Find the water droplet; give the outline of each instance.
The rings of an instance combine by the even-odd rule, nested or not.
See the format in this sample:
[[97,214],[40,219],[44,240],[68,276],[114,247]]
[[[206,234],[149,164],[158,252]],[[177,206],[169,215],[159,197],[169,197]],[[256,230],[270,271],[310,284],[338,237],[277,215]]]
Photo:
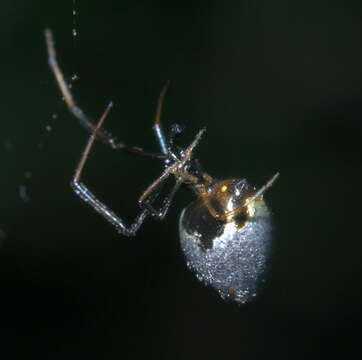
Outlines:
[[75,38],[78,34],[77,31],[74,27],[72,30],[72,34]]
[[25,202],[28,202],[30,199],[27,193],[27,187],[24,185],[20,185],[19,188],[19,195],[21,199]]
[[79,78],[77,74],[73,74],[71,77],[71,80],[74,81],[78,80]]
[[26,173],[24,174],[26,179],[30,179],[32,175],[33,174],[29,171],[26,171],[28,172],[24,172]]
[[73,9],[72,14],[74,17],[76,14],[76,10]]
[[53,119],[51,120],[56,120],[58,116],[59,115],[55,113],[53,114],[52,114],[51,118]]
[[47,125],[45,129],[46,129],[46,131],[50,132],[52,129],[53,128],[49,125]]

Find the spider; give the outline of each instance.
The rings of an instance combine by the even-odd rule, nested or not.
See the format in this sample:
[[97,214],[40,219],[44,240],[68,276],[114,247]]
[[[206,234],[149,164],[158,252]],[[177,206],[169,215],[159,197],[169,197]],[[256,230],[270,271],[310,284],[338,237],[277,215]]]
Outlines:
[[[117,140],[102,127],[113,105],[111,101],[98,121],[94,124],[77,104],[58,64],[53,38],[51,30],[47,29],[45,33],[49,67],[53,73],[61,93],[69,110],[91,134],[80,159],[70,184],[75,193],[115,227],[118,233],[125,236],[135,236],[138,230],[148,216],[162,221],[167,213],[174,197],[180,186],[185,184],[198,198],[182,211],[179,223],[181,246],[186,258],[188,266],[195,272],[198,279],[215,288],[223,299],[230,299],[242,304],[252,300],[258,293],[265,279],[269,261],[273,227],[270,212],[263,199],[263,195],[279,176],[278,172],[264,185],[258,189],[250,185],[246,179],[233,178],[221,180],[213,178],[203,170],[198,160],[193,157],[194,151],[206,129],[199,130],[190,145],[184,148],[175,145],[175,139],[182,131],[181,126],[176,124],[171,127],[170,135],[166,137],[161,122],[162,107],[167,89],[168,82],[163,88],[158,99],[153,130],[161,151],[160,153],[148,152],[139,147],[129,146]],[[157,159],[163,163],[164,169],[160,176],[145,189],[138,201],[139,213],[129,226],[81,182],[82,173],[96,138],[116,150],[121,150],[139,156]],[[161,202],[160,208],[156,209],[154,203],[159,196],[164,183],[170,176],[174,176],[175,184]]]

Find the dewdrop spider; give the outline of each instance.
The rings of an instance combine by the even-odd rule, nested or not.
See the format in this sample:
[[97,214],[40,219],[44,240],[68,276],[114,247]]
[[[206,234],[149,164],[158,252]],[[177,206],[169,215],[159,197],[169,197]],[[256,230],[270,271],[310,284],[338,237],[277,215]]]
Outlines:
[[[153,130],[161,150],[160,153],[147,152],[141,148],[127,145],[118,141],[108,132],[101,128],[113,105],[109,104],[97,123],[93,123],[77,104],[58,64],[51,30],[47,29],[45,33],[49,64],[68,109],[91,134],[77,166],[70,185],[76,194],[115,227],[118,233],[125,236],[134,236],[148,215],[161,221],[166,216],[174,196],[181,185],[185,185],[196,194],[197,199],[183,210],[180,217],[179,227],[181,246],[190,268],[194,270],[199,280],[214,287],[222,298],[229,298],[240,304],[250,301],[258,292],[264,280],[269,261],[272,236],[271,214],[263,199],[263,194],[274,182],[279,175],[277,172],[267,183],[257,190],[244,179],[237,178],[220,180],[214,178],[203,171],[198,160],[192,157],[194,151],[206,129],[201,129],[188,147],[184,148],[175,145],[174,140],[183,131],[179,125],[172,126],[168,139],[162,127],[161,120],[162,107],[168,84],[161,91],[157,105]],[[96,138],[107,144],[113,149],[118,149],[135,155],[157,159],[163,163],[164,169],[160,176],[143,192],[138,201],[140,211],[131,225],[127,226],[124,221],[95,196],[81,181],[82,172]],[[156,209],[153,204],[158,197],[165,182],[173,174],[176,183],[163,200],[160,208]]]

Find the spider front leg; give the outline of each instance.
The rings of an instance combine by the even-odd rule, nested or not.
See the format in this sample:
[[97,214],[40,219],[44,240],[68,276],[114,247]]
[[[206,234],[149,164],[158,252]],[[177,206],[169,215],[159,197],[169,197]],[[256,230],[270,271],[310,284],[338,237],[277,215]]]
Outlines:
[[[74,176],[71,182],[71,186],[77,195],[94,209],[116,228],[119,233],[128,236],[134,236],[142,224],[145,219],[149,214],[149,210],[145,209],[142,210],[130,226],[126,226],[125,222],[119,217],[92,193],[80,180],[85,163],[89,156],[90,151],[93,145],[99,129],[102,125],[112,106],[111,102],[104,112],[94,129],[89,139],[84,151],[76,168]],[[151,202],[155,199],[159,192],[155,192],[150,196]]]
[[142,148],[134,146],[130,146],[116,140],[116,138],[109,132],[95,125],[78,105],[72,94],[61,70],[58,64],[54,41],[52,33],[50,29],[45,29],[45,36],[48,55],[48,60],[49,66],[54,76],[69,111],[79,120],[80,124],[93,134],[96,133],[96,137],[103,142],[109,145],[113,149],[119,149],[129,153],[146,157],[161,159],[164,159],[164,154],[160,154],[144,151]]

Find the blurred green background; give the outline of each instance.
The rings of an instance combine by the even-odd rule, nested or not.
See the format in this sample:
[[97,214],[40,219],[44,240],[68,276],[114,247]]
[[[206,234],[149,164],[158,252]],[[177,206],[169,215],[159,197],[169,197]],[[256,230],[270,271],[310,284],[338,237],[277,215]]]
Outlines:
[[[4,0],[1,13],[1,34],[0,209],[0,358],[55,359],[146,359],[262,359],[267,357],[328,359],[333,356],[349,357],[359,352],[362,290],[361,233],[361,124],[362,94],[361,1],[355,1],[192,1],[67,1],[57,2]],[[47,65],[43,31],[47,26],[53,29],[61,65],[69,81],[74,74],[79,78],[72,82],[73,91],[84,110],[93,118],[97,118],[111,99],[116,103],[106,126],[122,140],[152,150],[158,150],[151,129],[155,105],[160,90],[167,79],[171,81],[162,118],[166,127],[177,122],[186,126],[185,145],[201,127],[206,126],[207,132],[197,150],[197,156],[210,174],[216,177],[245,177],[260,186],[277,170],[282,175],[266,196],[276,218],[277,237],[272,272],[264,294],[253,303],[242,307],[223,302],[213,291],[200,284],[186,267],[178,242],[178,218],[181,210],[193,197],[185,190],[180,191],[165,221],[160,223],[147,221],[136,238],[124,238],[72,193],[69,182],[88,135],[67,111]],[[87,166],[84,179],[91,189],[115,211],[130,220],[137,213],[136,201],[141,192],[162,171],[159,163],[118,153],[98,143]]]

